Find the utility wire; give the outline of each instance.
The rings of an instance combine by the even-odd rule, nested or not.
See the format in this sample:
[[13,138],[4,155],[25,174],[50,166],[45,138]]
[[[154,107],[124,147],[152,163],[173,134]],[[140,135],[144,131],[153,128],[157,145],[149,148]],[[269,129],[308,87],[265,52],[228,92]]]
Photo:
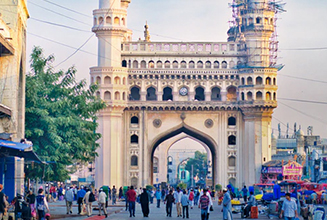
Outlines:
[[316,50],[327,50],[327,47],[318,47],[316,48],[296,48],[282,49],[280,50],[295,51],[301,51]]
[[288,75],[283,74],[279,73],[278,75],[280,75],[286,77],[298,79],[303,80],[310,81],[314,82],[327,84],[327,81],[324,81],[312,79],[300,77]]
[[277,98],[281,100],[291,101],[300,102],[307,103],[318,104],[322,104],[326,105],[327,103],[327,102],[319,101],[304,100],[297,99],[287,98]]
[[51,22],[38,19],[31,17],[30,18],[30,19],[35,21],[43,23],[52,25],[61,27],[73,30],[76,30],[77,31],[90,33],[90,31],[86,30],[84,30],[76,28],[69,26],[64,25]]
[[67,10],[71,12],[73,12],[80,15],[90,18],[92,18],[92,16],[79,12],[69,8],[63,6],[55,3],[48,0],[42,0],[48,3],[56,6]]

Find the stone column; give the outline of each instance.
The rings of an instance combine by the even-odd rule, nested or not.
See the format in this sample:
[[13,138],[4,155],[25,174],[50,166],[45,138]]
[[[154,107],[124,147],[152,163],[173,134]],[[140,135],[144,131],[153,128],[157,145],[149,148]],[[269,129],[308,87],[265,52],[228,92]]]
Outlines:
[[156,92],[157,97],[157,101],[163,101],[163,92],[158,92],[160,91]]
[[221,101],[227,101],[227,92],[225,89],[220,91],[222,92],[220,93],[221,95]]
[[206,91],[205,94],[205,101],[210,101],[211,99],[211,92],[209,91],[210,92]]

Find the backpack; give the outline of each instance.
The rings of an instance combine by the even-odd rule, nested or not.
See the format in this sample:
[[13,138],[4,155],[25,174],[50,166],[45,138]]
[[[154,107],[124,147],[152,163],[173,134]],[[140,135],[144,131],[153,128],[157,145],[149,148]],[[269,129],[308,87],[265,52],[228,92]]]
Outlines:
[[93,192],[91,192],[89,196],[89,202],[93,202],[96,201],[95,198],[95,196]]
[[198,190],[196,193],[196,196],[199,196],[200,194],[200,192]]
[[39,195],[36,197],[37,205],[37,210],[44,210],[45,208],[44,199],[44,195]]

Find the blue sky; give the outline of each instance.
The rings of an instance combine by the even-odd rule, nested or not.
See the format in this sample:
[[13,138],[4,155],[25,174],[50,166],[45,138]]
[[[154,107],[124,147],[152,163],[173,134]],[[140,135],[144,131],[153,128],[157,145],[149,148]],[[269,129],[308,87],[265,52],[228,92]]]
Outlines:
[[[279,47],[280,49],[278,62],[285,65],[278,78],[278,97],[305,100],[327,101],[327,83],[321,83],[291,78],[286,76],[293,76],[312,79],[326,82],[327,68],[326,62],[327,56],[327,50],[289,50],[287,49],[327,47],[326,35],[327,31],[327,1],[315,0],[286,0],[286,13],[280,14],[278,22]],[[132,0],[128,12],[128,27],[133,30],[133,40],[143,37],[143,27],[146,20],[148,23],[152,41],[227,41],[228,22],[231,18],[231,11],[228,6],[229,0]],[[58,4],[73,9],[89,16],[80,15],[52,5],[43,0],[28,0],[28,7],[31,18],[28,22],[28,29],[27,52],[29,56],[34,45],[43,47],[46,54],[55,54],[57,64],[72,54],[75,50],[40,38],[31,34],[34,34],[78,48],[93,34],[91,33],[76,31],[38,22],[33,18],[65,25],[88,31],[92,26],[92,10],[98,8],[98,0],[50,0]],[[320,135],[327,138],[327,105],[279,100],[279,105],[273,116],[273,128],[277,128],[278,121],[289,122],[292,131],[294,122],[301,125],[304,132],[309,125],[314,126],[314,134]],[[79,52],[57,68],[65,69],[74,64],[78,70],[78,79],[89,79],[89,67],[97,65],[97,56]],[[97,54],[97,40],[95,36],[83,47],[83,50]],[[78,20],[83,24],[55,14],[33,4],[36,4]],[[280,125],[285,132],[286,126]],[[294,107],[297,111],[290,109]]]

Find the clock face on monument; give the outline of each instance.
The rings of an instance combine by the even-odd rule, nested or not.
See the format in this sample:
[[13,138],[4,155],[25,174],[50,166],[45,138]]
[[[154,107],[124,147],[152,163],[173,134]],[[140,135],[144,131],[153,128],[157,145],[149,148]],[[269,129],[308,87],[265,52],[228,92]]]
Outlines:
[[188,93],[188,89],[186,87],[182,87],[179,91],[180,95],[182,96],[186,96]]

